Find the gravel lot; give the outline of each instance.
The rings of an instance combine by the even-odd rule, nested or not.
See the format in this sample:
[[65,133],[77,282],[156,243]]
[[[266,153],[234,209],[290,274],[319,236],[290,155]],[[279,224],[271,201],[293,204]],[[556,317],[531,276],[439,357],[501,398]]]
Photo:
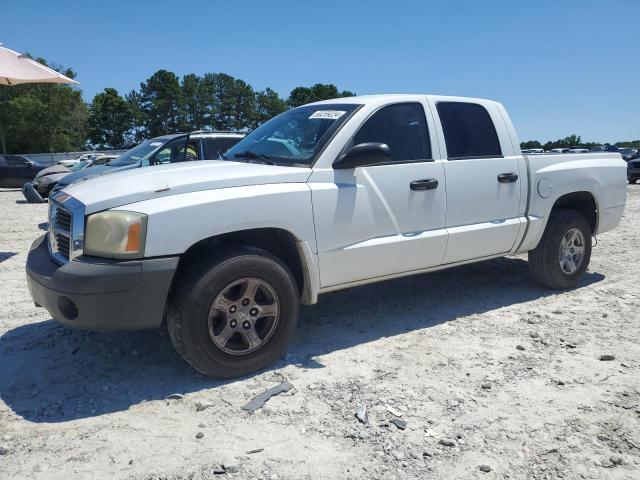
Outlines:
[[[557,478],[640,479],[640,255],[640,186],[630,185],[626,213],[621,227],[598,238],[589,272],[578,289],[560,293],[541,288],[528,277],[526,261],[521,258],[504,259],[323,295],[318,305],[304,308],[296,337],[288,355],[272,369],[247,378],[225,382],[212,381],[190,370],[174,352],[165,331],[108,334],[74,331],[59,325],[31,302],[23,274],[28,247],[45,226],[47,205],[25,205],[19,192],[0,189],[0,479],[54,479],[87,478],[166,479],[253,478],[275,479],[512,478],[553,479]],[[254,396],[283,381],[291,382],[295,388],[271,400],[253,415],[240,408]],[[354,415],[359,407],[367,407],[368,424],[360,423]],[[601,355],[614,355],[614,360],[602,361]]]

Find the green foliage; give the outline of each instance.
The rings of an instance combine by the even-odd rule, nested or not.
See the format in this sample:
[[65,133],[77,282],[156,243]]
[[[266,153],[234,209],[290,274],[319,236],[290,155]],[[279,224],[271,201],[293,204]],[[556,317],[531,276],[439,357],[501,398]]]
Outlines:
[[276,92],[270,88],[266,88],[265,90],[256,92],[256,104],[255,113],[252,126],[258,126],[271,118],[283,112],[288,108],[284,100],[282,100]]
[[531,140],[529,141],[521,142],[520,145],[521,149],[523,149],[542,148],[542,144],[539,141],[535,140]]
[[129,105],[125,99],[121,97],[115,89],[111,88],[106,88],[103,92],[96,95],[89,107],[89,117],[87,125],[87,133],[89,142],[95,147],[102,149],[123,149],[127,144],[126,134],[130,131],[133,120],[133,116]]
[[615,144],[617,147],[624,148],[640,148],[640,140],[634,140],[632,141],[618,142]]
[[173,73],[166,70],[160,70],[155,73],[145,82],[141,83],[140,90],[140,107],[143,114],[144,124],[147,137],[153,137],[177,132],[180,121],[181,103],[181,91],[178,77]]
[[288,106],[294,108],[309,103],[336,98],[344,97],[355,96],[354,92],[346,91],[339,92],[336,86],[332,84],[322,84],[318,83],[309,88],[310,87],[297,87],[292,90],[287,101]]
[[[85,129],[88,113],[87,108],[81,97],[81,92],[66,85],[48,84],[24,84],[11,87],[0,87],[0,153],[25,153],[66,151],[80,149],[85,141]],[[52,67],[73,79],[76,75],[72,70]],[[45,59],[37,58],[38,62],[46,65]]]

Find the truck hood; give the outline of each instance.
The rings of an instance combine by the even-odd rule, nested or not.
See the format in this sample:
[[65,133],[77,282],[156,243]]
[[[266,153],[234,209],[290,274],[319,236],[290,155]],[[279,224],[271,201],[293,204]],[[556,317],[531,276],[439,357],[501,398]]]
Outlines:
[[306,182],[312,171],[306,168],[277,166],[239,162],[216,160],[169,164],[117,172],[76,183],[65,188],[64,192],[74,197],[85,205],[87,214],[132,203],[165,196],[177,195],[186,193],[224,188],[275,183],[295,183]]

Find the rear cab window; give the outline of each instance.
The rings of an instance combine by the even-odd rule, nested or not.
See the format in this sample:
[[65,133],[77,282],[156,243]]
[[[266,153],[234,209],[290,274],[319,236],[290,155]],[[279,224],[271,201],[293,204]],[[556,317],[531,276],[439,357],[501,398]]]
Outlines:
[[487,110],[481,105],[475,103],[459,102],[437,102],[436,106],[444,134],[448,160],[493,158],[502,157],[502,153],[498,136],[495,126]]

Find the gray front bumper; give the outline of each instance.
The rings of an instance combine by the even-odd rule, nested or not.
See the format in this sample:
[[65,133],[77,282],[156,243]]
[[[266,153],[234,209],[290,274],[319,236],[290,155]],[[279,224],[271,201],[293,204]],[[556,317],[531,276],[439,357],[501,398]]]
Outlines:
[[32,182],[28,182],[23,185],[22,194],[29,203],[44,203],[45,201],[40,194],[34,187]]
[[34,242],[29,253],[26,266],[27,279],[30,292],[36,305],[44,307],[55,320],[70,326],[92,330],[128,330],[157,328],[161,325],[169,289],[180,257],[175,257],[122,261],[81,256],[63,265],[53,261],[48,250],[46,234]]

